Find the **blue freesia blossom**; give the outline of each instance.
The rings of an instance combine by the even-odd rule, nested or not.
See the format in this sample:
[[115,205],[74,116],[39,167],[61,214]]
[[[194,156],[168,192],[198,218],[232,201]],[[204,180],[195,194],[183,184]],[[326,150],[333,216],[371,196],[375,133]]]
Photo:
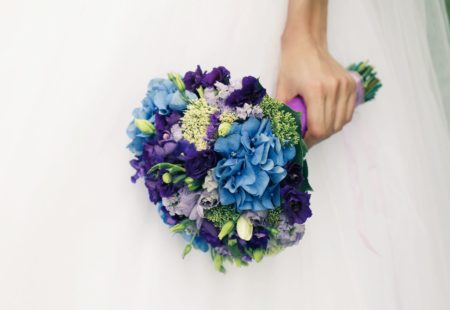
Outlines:
[[215,143],[214,150],[224,157],[219,162],[214,171],[215,178],[219,185],[220,200],[222,205],[236,204],[238,212],[249,210],[258,211],[272,209],[280,205],[280,188],[279,184],[285,177],[287,173],[283,166],[295,156],[295,149],[291,146],[282,146],[278,138],[273,135],[270,120],[266,118],[260,120],[251,116],[247,121],[242,124],[235,123],[227,136],[219,138]]

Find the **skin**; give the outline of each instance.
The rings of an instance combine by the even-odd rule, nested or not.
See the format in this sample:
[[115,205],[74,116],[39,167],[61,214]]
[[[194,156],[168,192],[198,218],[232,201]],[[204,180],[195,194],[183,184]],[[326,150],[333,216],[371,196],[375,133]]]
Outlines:
[[287,21],[281,40],[281,61],[277,86],[277,98],[285,102],[300,94],[305,100],[308,112],[307,117],[308,130],[305,136],[305,143],[310,147],[329,137],[343,128],[345,124],[351,121],[355,106],[355,82],[351,76],[329,53],[327,43],[327,14],[328,0],[289,0]]

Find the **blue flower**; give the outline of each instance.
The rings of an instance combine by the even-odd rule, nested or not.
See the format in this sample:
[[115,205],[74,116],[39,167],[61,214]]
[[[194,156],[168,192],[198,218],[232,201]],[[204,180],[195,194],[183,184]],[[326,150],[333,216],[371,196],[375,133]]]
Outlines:
[[[141,132],[136,126],[134,122],[134,119],[144,119],[149,121],[154,124],[155,122],[155,114],[166,115],[171,114],[172,111],[182,111],[186,109],[187,104],[183,96],[173,83],[166,79],[152,79],[149,83],[146,96],[142,101],[142,107],[137,108],[133,111],[133,120],[129,125],[127,129],[127,134],[133,140],[127,147],[136,155],[142,155],[144,144],[148,139],[149,135]],[[196,96],[192,93],[187,91],[185,94],[189,99],[196,99]]]
[[[186,109],[187,103],[180,92],[176,87],[174,83],[166,79],[154,79],[149,82],[147,94],[147,98],[149,98],[158,109],[158,113],[164,115],[170,114],[171,110],[176,111],[182,111]],[[190,99],[196,99],[196,96],[190,92],[186,92],[187,97]]]
[[270,120],[266,118],[259,120],[251,116],[247,121],[242,124],[234,123],[228,136],[219,138],[215,143],[214,150],[224,158],[219,161],[214,171],[215,178],[219,185],[220,200],[222,205],[236,204],[238,212],[246,210],[258,211],[272,209],[280,205],[280,183],[285,177],[287,173],[284,167],[295,155],[295,149],[291,146],[283,147],[278,139],[273,135]]
[[133,141],[127,146],[130,150],[132,152],[137,155],[141,155],[143,151],[144,144],[149,137],[150,136],[142,132],[135,126],[134,119],[144,119],[149,121],[153,123],[154,121],[155,113],[157,112],[157,108],[149,98],[145,97],[142,101],[142,107],[134,109],[133,114],[133,121],[129,125],[127,129],[127,134]]

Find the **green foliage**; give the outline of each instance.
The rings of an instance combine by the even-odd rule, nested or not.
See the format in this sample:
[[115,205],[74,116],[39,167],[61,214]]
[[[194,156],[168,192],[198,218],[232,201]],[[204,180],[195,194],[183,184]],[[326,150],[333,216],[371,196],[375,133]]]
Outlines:
[[272,227],[277,227],[280,221],[281,207],[277,207],[277,208],[269,210],[267,213],[267,220],[268,224]]
[[275,136],[278,137],[283,144],[287,143],[291,144],[296,145],[301,141],[300,132],[300,128],[297,123],[294,115],[285,110],[284,109],[285,105],[281,102],[277,100],[266,95],[260,104],[264,114],[264,116],[270,118],[272,122],[272,129]]
[[236,210],[234,206],[233,205],[230,205],[226,206],[218,206],[214,208],[205,210],[204,211],[205,218],[211,221],[214,225],[215,226],[221,229],[227,222],[236,222],[240,215]]

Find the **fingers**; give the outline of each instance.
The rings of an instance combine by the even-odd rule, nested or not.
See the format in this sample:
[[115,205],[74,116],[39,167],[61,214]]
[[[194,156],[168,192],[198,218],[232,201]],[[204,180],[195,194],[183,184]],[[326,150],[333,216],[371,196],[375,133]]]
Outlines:
[[333,127],[333,131],[336,132],[340,131],[344,126],[347,123],[351,120],[351,115],[349,115],[350,112],[353,113],[352,104],[352,96],[354,96],[355,90],[355,85],[354,81],[350,75],[346,74],[341,79],[339,83],[339,87],[340,93],[337,99],[336,106],[336,116],[335,121]]
[[356,86],[354,81],[350,75],[344,74],[337,78],[335,77],[327,78],[325,82],[318,83],[314,86],[310,86],[310,93],[305,98],[308,111],[307,120],[308,131],[305,136],[305,143],[310,147],[343,129],[344,125],[351,121],[355,106],[355,101],[356,97],[355,90]]
[[304,97],[307,108],[307,127],[308,129],[305,135],[305,142],[309,148],[310,147],[324,139],[328,136],[328,132],[327,127],[325,122],[326,116],[326,98],[325,87],[323,83],[315,83],[308,87],[309,91]]

